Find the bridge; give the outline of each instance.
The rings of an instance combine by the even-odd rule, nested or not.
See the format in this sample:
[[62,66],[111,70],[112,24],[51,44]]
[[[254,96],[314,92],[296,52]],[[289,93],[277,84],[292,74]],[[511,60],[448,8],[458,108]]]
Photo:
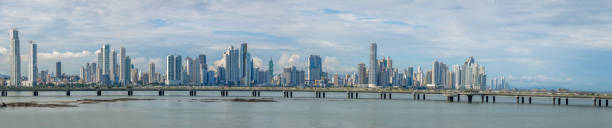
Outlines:
[[8,91],[17,92],[32,92],[33,96],[39,96],[37,92],[48,91],[65,91],[67,96],[71,96],[71,91],[87,91],[96,92],[96,96],[101,96],[103,91],[126,91],[128,96],[132,96],[134,91],[157,91],[159,96],[164,96],[166,91],[184,91],[189,93],[189,96],[197,96],[197,91],[216,91],[220,93],[220,96],[229,96],[230,92],[243,91],[251,92],[251,96],[255,97],[259,97],[262,91],[271,92],[282,92],[284,97],[289,98],[293,98],[293,92],[314,92],[314,98],[326,98],[326,92],[346,92],[347,99],[359,99],[359,93],[377,93],[380,99],[392,99],[392,94],[411,94],[414,100],[426,100],[426,94],[437,94],[445,96],[448,102],[460,101],[461,95],[467,96],[467,101],[472,104],[474,96],[480,96],[480,102],[489,102],[490,97],[495,104],[496,96],[515,96],[517,104],[524,104],[527,96],[527,103],[531,105],[533,97],[547,97],[552,99],[552,104],[559,105],[564,104],[569,105],[569,98],[591,98],[593,101],[593,106],[601,106],[604,99],[606,108],[612,98],[612,94],[604,93],[578,92],[560,92],[538,91],[502,91],[480,90],[424,90],[397,88],[363,88],[341,87],[326,88],[304,87],[241,87],[219,86],[133,86],[131,87],[51,87],[43,88],[21,87],[6,87],[1,89],[1,96],[8,96]]

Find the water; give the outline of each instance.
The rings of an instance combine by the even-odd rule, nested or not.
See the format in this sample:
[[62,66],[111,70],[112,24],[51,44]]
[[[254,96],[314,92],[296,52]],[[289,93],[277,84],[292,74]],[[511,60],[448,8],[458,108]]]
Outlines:
[[[354,128],[411,127],[428,128],[451,127],[487,128],[496,127],[505,127],[509,128],[524,127],[558,128],[589,127],[612,127],[612,108],[598,107],[592,107],[592,99],[570,99],[570,105],[554,106],[551,98],[533,98],[534,104],[516,104],[514,97],[496,97],[496,103],[480,103],[480,97],[474,97],[475,103],[470,104],[466,103],[468,97],[462,97],[460,103],[449,103],[444,101],[445,97],[438,95],[427,95],[427,101],[412,100],[412,96],[407,94],[393,94],[393,100],[383,100],[377,99],[377,94],[359,94],[360,99],[346,99],[346,93],[327,93],[326,99],[314,99],[314,93],[308,92],[294,92],[294,98],[282,98],[282,92],[262,92],[262,98],[272,98],[278,102],[258,102],[252,103],[223,101],[213,102],[190,102],[191,99],[249,98],[250,92],[230,92],[230,97],[218,97],[219,92],[198,92],[198,97],[189,97],[187,92],[180,92],[166,91],[166,96],[156,96],[157,92],[136,92],[129,98],[154,98],[158,100],[146,101],[133,101],[90,104],[75,104],[80,107],[56,108],[6,108],[0,109],[0,127],[13,128],[32,128],[37,127],[54,128],[77,127],[101,128],[166,127],[207,127],[236,128],[240,127],[293,128],[326,128],[349,127]],[[9,92],[9,97],[0,97],[0,102],[37,101],[41,103],[52,103],[56,101],[71,101],[88,98],[103,99],[123,98],[128,97],[126,92],[104,92],[103,96],[95,96],[95,92],[79,92],[73,91],[71,97],[64,96],[65,92],[40,92],[38,97],[32,97],[30,92]]]

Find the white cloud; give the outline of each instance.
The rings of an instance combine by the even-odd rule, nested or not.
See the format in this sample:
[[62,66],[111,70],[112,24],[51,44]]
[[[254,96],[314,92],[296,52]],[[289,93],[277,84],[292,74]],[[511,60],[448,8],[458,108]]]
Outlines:
[[510,80],[512,86],[525,87],[556,87],[565,86],[574,81],[574,79],[569,77],[560,77],[548,76],[539,74],[539,75],[520,76],[516,77],[514,76],[510,76],[506,77]]
[[254,56],[252,59],[253,59],[253,66],[255,67],[264,68],[266,67],[262,67],[263,65],[263,61],[259,58]]
[[300,60],[300,55],[296,54],[289,54],[283,53],[277,63],[280,67],[285,67],[294,66],[298,67],[301,65],[298,65],[303,63]]
[[346,66],[340,65],[340,64],[336,58],[337,57],[333,57],[328,56],[324,57],[323,63],[322,65],[325,70],[323,71],[326,71],[330,73],[337,72],[344,73],[355,72],[356,70],[356,68],[352,66]]
[[84,50],[80,52],[62,52],[54,51],[50,53],[38,53],[39,60],[40,59],[48,59],[46,60],[53,59],[60,59],[62,60],[67,59],[80,58],[84,57],[88,57],[92,56],[91,52],[89,51]]
[[531,50],[526,48],[512,47],[510,47],[503,50],[505,51],[518,54],[530,54],[531,52]]

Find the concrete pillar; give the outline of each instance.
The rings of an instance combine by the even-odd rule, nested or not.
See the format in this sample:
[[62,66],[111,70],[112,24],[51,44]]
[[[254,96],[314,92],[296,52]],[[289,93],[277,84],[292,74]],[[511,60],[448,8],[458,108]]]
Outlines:
[[387,94],[385,93],[383,93],[384,99],[387,99]]
[[34,89],[33,96],[38,96],[38,92],[39,91],[35,90]]
[[486,96],[486,101],[488,104],[489,100],[489,96]]
[[289,93],[290,98],[294,97],[293,96],[293,92],[291,90]]
[[453,96],[447,96],[447,101],[449,102],[453,102],[454,99]]
[[556,101],[555,97],[552,97],[552,101],[553,105],[557,104],[554,102]]
[[532,97],[530,96],[528,100],[529,100],[529,104],[532,104]]
[[426,100],[426,94],[423,94],[423,100]]
[[521,97],[521,104],[524,104],[525,100],[525,98],[523,97]]
[[388,95],[389,99],[392,99],[392,93],[389,93],[389,97]]
[[192,95],[193,94],[192,96],[197,96],[197,91],[195,90],[191,90],[193,91]]
[[128,90],[128,96],[132,96],[133,95],[133,91],[132,90]]
[[158,90],[158,96],[164,96],[164,91],[162,90]]
[[567,97],[565,99],[565,104],[568,105],[569,101]]
[[481,103],[484,103],[484,95],[481,95]]
[[608,107],[608,99],[606,99],[606,107]]
[[601,107],[602,106],[601,103],[601,99],[599,99],[599,103],[598,106]]
[[472,103],[472,99],[473,95],[467,95],[468,99],[468,103]]
[[593,106],[596,106],[596,102],[597,100],[594,96],[593,101]]
[[457,94],[457,101],[460,102],[460,100],[461,94]]
[[326,96],[325,92],[322,92],[322,97],[325,98]]
[[496,100],[496,97],[494,95],[492,100],[494,104]]
[[415,93],[412,93],[413,97],[413,100],[416,100],[417,98]]
[[346,93],[347,95],[347,99],[351,99],[351,95],[350,92],[347,91]]
[[97,92],[97,96],[101,96],[102,95],[102,91],[100,90],[95,91]]
[[519,104],[519,96],[515,96],[516,98],[516,104]]
[[416,94],[417,96],[417,100],[420,100],[420,94]]
[[558,99],[557,97],[557,104],[560,105],[562,104],[560,96]]
[[66,96],[70,96],[71,94],[70,90],[67,90],[66,92]]
[[7,96],[7,91],[6,90],[2,90],[1,92],[1,96]]
[[315,98],[320,98],[321,96],[320,97],[320,92],[316,91],[315,92]]
[[260,92],[262,91],[257,91],[257,97],[260,97]]
[[355,92],[355,99],[358,99],[359,95],[358,92]]

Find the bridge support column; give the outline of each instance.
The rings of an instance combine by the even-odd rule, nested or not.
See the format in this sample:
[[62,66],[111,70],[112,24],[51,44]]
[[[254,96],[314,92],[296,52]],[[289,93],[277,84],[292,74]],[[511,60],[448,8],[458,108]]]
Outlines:
[[568,105],[569,105],[569,101],[567,96],[565,99],[565,104]]
[[457,101],[460,102],[461,94],[457,94]]
[[529,100],[529,104],[532,104],[532,97],[531,96],[527,99]]
[[251,93],[252,93],[252,97],[257,97],[257,92],[253,90]]
[[67,90],[66,92],[66,96],[70,96],[71,94],[70,90]]
[[468,103],[472,103],[472,101],[473,95],[467,95],[468,101]]
[[355,99],[358,99],[359,95],[359,93],[357,92],[355,92]]
[[317,91],[313,92],[315,93],[315,98],[321,98],[321,93]]
[[514,97],[516,97],[516,104],[517,104],[521,103],[519,101],[519,96],[518,95]]
[[7,96],[8,95],[6,90],[2,90],[1,92],[1,96]]
[[291,90],[289,93],[289,97],[292,98],[293,96],[293,92]]
[[326,98],[326,96],[325,92],[322,92],[322,98]]
[[524,104],[525,100],[525,98],[523,97],[521,97],[521,104]]
[[417,98],[417,100],[420,100],[420,94],[416,94]]
[[554,97],[553,96],[552,101],[553,105],[557,104],[556,103],[556,98]]
[[453,96],[447,96],[447,101],[449,102],[453,102],[454,99]]
[[485,98],[484,100],[484,95],[481,95],[481,103],[485,103],[484,102]]
[[486,96],[486,103],[490,102],[489,101],[489,96]]
[[426,100],[426,94],[423,94],[423,100]]
[[260,92],[262,91],[257,91],[257,97],[260,97]]
[[164,96],[164,90],[158,90],[158,96]]
[[128,96],[132,96],[133,94],[133,90],[128,90]]
[[39,91],[35,90],[34,89],[33,96],[38,96],[38,92]]
[[98,96],[102,96],[102,91],[100,90],[96,90],[97,97]]
[[561,97],[557,98],[557,103],[558,105],[562,105],[561,98],[559,98]]
[[190,96],[197,96],[197,93],[196,95],[197,91],[195,90],[190,90],[189,92]]
[[608,100],[610,99],[606,99],[606,107],[608,107]]
[[594,106],[598,105],[596,104],[597,100],[594,96],[593,101],[593,106]]
[[597,106],[601,107],[602,106],[601,103],[601,99],[599,99],[599,105]]
[[389,99],[392,99],[392,93],[389,93],[388,96]]
[[495,103],[496,99],[496,97],[494,95],[492,98],[493,103]]

